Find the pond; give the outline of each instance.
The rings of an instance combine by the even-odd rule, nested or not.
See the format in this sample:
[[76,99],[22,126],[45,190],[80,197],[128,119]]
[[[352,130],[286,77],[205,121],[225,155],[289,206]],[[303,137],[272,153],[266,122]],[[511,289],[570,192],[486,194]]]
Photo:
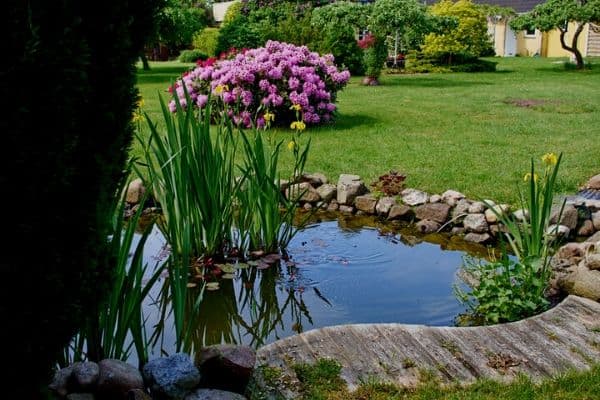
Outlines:
[[[455,325],[455,319],[466,310],[454,296],[453,287],[458,281],[456,274],[464,256],[468,254],[483,258],[488,252],[483,246],[473,245],[445,235],[420,236],[409,228],[378,223],[374,218],[339,217],[312,223],[298,233],[288,247],[289,261],[281,261],[266,269],[249,268],[236,270],[234,278],[221,280],[219,291],[205,291],[200,308],[200,316],[194,334],[196,347],[224,342],[250,345],[257,347],[303,331],[337,324],[391,322],[444,326]],[[162,249],[165,240],[155,226],[145,248],[147,261],[151,264]],[[144,308],[149,327],[160,322],[162,317],[157,304],[160,289],[156,289]],[[161,343],[154,350],[170,353],[175,334],[165,329]],[[163,326],[171,326],[168,319]]]

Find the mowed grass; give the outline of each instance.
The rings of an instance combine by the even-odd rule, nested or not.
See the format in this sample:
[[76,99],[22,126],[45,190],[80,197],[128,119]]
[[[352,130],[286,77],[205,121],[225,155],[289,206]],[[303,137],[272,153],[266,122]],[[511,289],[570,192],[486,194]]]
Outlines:
[[[367,87],[360,85],[360,77],[354,78],[338,96],[339,115],[336,124],[305,130],[301,140],[312,139],[312,145],[306,169],[312,172],[323,172],[334,182],[341,173],[359,174],[368,184],[392,168],[407,174],[407,185],[436,194],[454,188],[473,198],[486,198],[513,203],[517,201],[517,186],[528,169],[531,157],[538,158],[546,152],[564,152],[558,188],[562,193],[572,193],[591,176],[600,173],[600,59],[592,60],[596,67],[583,72],[565,70],[559,59],[537,58],[496,58],[499,70],[494,73],[473,73],[398,75],[382,75],[381,86]],[[155,121],[159,119],[158,93],[168,96],[165,90],[171,81],[191,65],[171,62],[152,64],[153,71],[138,73],[139,89],[145,100],[145,109]],[[290,140],[291,132],[287,129],[279,128],[266,133],[282,140]],[[516,106],[512,100],[534,101],[531,107]],[[291,156],[284,152],[282,161],[290,160]],[[133,153],[139,155],[139,149],[134,146]]]

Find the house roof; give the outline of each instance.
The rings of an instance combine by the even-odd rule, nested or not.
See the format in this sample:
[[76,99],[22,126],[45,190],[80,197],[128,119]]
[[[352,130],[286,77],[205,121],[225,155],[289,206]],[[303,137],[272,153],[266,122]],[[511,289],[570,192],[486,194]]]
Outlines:
[[495,5],[503,7],[509,7],[513,9],[518,13],[521,13],[530,11],[537,5],[545,2],[545,0],[472,0],[478,4],[484,4]]

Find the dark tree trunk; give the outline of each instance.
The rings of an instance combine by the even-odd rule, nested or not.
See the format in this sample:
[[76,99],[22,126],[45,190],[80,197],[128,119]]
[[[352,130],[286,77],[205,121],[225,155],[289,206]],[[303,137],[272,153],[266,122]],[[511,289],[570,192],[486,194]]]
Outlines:
[[149,63],[148,59],[144,51],[141,55],[140,57],[143,65],[143,69],[144,71],[148,71],[151,69]]
[[574,34],[571,43],[570,47],[566,42],[566,37],[567,29],[559,28],[560,32],[560,40],[562,48],[574,54],[576,61],[576,69],[584,69],[584,62],[583,57],[580,51],[577,46],[577,42],[580,35],[584,28],[584,24],[578,22],[576,30]]

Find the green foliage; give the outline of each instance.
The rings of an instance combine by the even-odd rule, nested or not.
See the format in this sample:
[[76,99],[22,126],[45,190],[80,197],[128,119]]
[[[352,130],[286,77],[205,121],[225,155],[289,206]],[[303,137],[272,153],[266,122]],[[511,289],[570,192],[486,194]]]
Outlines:
[[451,0],[443,0],[430,6],[431,13],[438,16],[447,17],[455,17],[458,21],[458,26],[446,32],[440,33],[431,33],[426,36],[422,49],[424,53],[430,55],[467,53],[476,57],[489,53],[491,47],[493,49],[487,30],[486,14],[477,6],[469,0],[458,0],[456,3]]
[[126,362],[130,356],[132,348],[135,348],[140,367],[148,361],[148,350],[151,344],[145,334],[145,320],[142,309],[143,302],[147,297],[149,292],[164,270],[164,262],[157,261],[151,271],[147,273],[148,265],[143,263],[144,246],[154,223],[146,226],[140,238],[135,243],[135,234],[144,208],[139,206],[138,210],[125,226],[123,220],[126,193],[123,186],[120,191],[124,196],[117,199],[109,242],[111,254],[115,254],[114,283],[109,290],[107,301],[101,308],[97,318],[89,318],[86,325],[79,331],[73,340],[64,350],[64,359],[58,363],[63,367],[72,362],[86,360],[97,362],[106,358],[118,359]]
[[209,57],[207,55],[199,50],[193,49],[195,50],[185,50],[181,51],[180,56],[179,54],[178,60],[183,63],[193,63],[199,60],[205,60]]
[[433,55],[424,54],[423,52],[409,52],[407,59],[407,65],[405,72],[419,73],[432,72],[494,72],[498,63],[494,61],[481,59],[468,54],[462,53],[457,54],[441,53]]
[[[8,1],[0,18],[4,29],[3,54],[5,60],[0,68],[0,83],[6,96],[2,108],[6,110],[0,122],[7,154],[3,157],[0,180],[5,187],[19,194],[3,196],[4,222],[9,232],[4,241],[4,256],[1,264],[2,280],[0,315],[6,323],[2,338],[6,344],[5,355],[12,363],[3,376],[9,384],[2,393],[5,398],[40,398],[40,389],[48,383],[53,367],[63,348],[80,328],[87,316],[95,317],[113,281],[114,261],[111,257],[107,241],[117,186],[124,178],[124,168],[132,135],[131,116],[137,96],[134,65],[147,38],[159,1],[123,0],[106,0],[101,6],[67,0],[59,2],[34,2]],[[29,79],[43,70],[44,79]]]
[[248,16],[240,15],[230,23],[220,28],[215,53],[218,54],[225,52],[232,48],[240,49],[245,48],[253,48],[262,46],[264,42],[254,26],[249,23]]
[[337,361],[330,359],[319,359],[314,365],[306,364],[295,364],[293,368],[303,388],[304,398],[311,399],[325,399],[328,397],[322,392],[335,391],[339,390],[345,386],[345,382],[340,378],[341,366]]
[[420,2],[416,0],[377,0],[374,4],[369,17],[369,28],[377,34],[384,35],[395,34],[397,30],[403,32],[414,31],[421,32],[428,29],[429,23],[425,6]]
[[[545,32],[558,29],[561,33],[560,39],[562,48],[570,52],[575,56],[578,70],[584,68],[584,61],[581,52],[578,48],[578,39],[585,25],[590,22],[600,23],[600,0],[547,0],[546,2],[538,5],[530,12],[522,14],[511,20],[510,25],[513,30],[518,31],[533,27]],[[570,44],[566,42],[565,36],[569,22],[575,23],[575,31],[572,36]]]
[[228,25],[234,21],[240,15],[242,11],[243,5],[241,1],[236,1],[236,2],[230,5],[227,10],[225,14],[222,22],[222,26],[224,26]]
[[505,253],[501,260],[487,263],[466,258],[463,267],[464,271],[477,279],[477,284],[469,293],[462,291],[457,285],[455,288],[458,298],[468,306],[471,312],[470,317],[477,321],[486,324],[493,324],[514,321],[530,316],[545,310],[549,304],[545,297],[545,293],[551,273],[550,269],[545,267],[539,258],[531,257],[515,261],[510,259]]
[[[488,264],[480,264],[467,261],[464,267],[467,273],[472,274],[479,281],[471,293],[467,294],[458,290],[459,296],[472,309],[473,313],[487,323],[511,321],[532,315],[546,308],[548,304],[544,296],[551,274],[550,257],[557,246],[556,231],[548,233],[558,170],[562,157],[550,153],[543,155],[544,170],[542,178],[536,174],[533,160],[531,160],[531,171],[525,175],[527,190],[524,194],[519,190],[522,210],[527,210],[528,216],[524,221],[517,221],[512,215],[502,212],[490,204],[486,204],[508,231],[507,238],[518,261],[510,261],[505,250],[501,261]],[[562,213],[563,202],[559,215],[559,220]]]
[[185,0],[166,0],[167,5],[162,9],[157,18],[156,23],[156,39],[161,43],[172,49],[179,49],[191,45],[194,34],[203,28],[207,22],[207,13],[205,8],[201,5],[197,5]]
[[387,47],[385,40],[382,36],[374,36],[373,43],[364,49],[364,54],[365,76],[372,78],[378,78],[383,68],[388,54]]
[[219,29],[217,28],[208,27],[194,35],[192,42],[193,47],[198,50],[210,57],[217,55],[216,51],[219,35]]

